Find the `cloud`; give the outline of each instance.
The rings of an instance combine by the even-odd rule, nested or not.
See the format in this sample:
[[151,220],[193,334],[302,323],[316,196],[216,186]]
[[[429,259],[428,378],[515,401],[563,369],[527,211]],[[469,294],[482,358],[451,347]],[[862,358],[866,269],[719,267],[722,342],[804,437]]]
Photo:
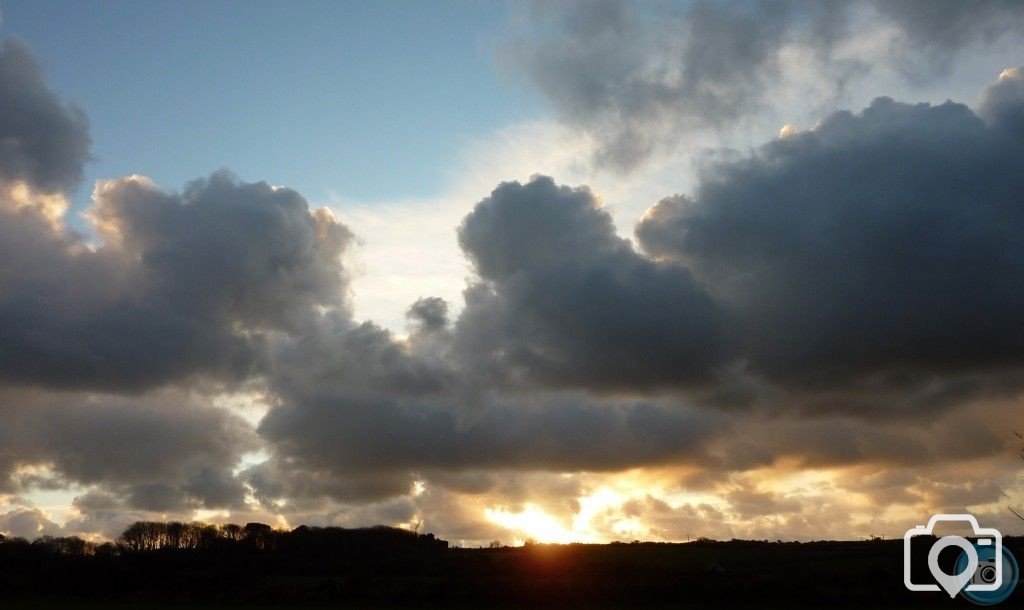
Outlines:
[[59,524],[54,522],[40,509],[33,507],[22,507],[0,514],[0,531],[7,535],[25,538],[29,540],[48,535],[53,536],[62,535],[65,529]]
[[294,332],[318,306],[345,308],[346,280],[339,258],[352,236],[327,210],[312,210],[297,192],[260,183],[244,184],[223,171],[189,184],[181,194],[163,192],[147,179],[135,176],[98,183],[89,215],[103,241],[95,247],[61,226],[55,228],[39,207],[19,206],[13,196],[0,196],[0,376],[10,382],[69,388],[138,390],[193,376],[237,381],[253,373],[263,357],[263,343],[268,332]]
[[133,398],[106,394],[59,393],[5,389],[0,400],[0,415],[5,423],[0,433],[0,445],[6,449],[0,458],[0,487],[37,486],[37,480],[14,476],[27,468],[44,466],[63,486],[70,484],[82,486],[98,485],[129,500],[131,506],[153,510],[189,506],[209,508],[240,505],[245,492],[240,483],[232,479],[232,470],[243,454],[256,448],[256,438],[248,424],[228,411],[208,405],[203,398],[176,391]]
[[459,227],[459,240],[480,279],[466,291],[466,306],[455,327],[458,349],[477,366],[551,386],[584,387],[590,389],[641,389],[696,381],[705,377],[722,356],[722,317],[709,296],[680,265],[652,261],[636,253],[629,242],[617,236],[609,216],[590,189],[561,187],[548,177],[536,177],[528,183],[503,183],[476,206]]
[[413,327],[414,332],[427,333],[434,332],[445,329],[449,323],[448,314],[448,303],[442,299],[435,297],[426,297],[416,300],[408,310],[407,317]]
[[751,370],[776,382],[834,390],[846,382],[881,393],[917,388],[938,399],[936,384],[949,379],[951,392],[971,395],[974,388],[1003,393],[1016,385],[997,381],[1017,379],[1024,352],[1024,338],[1015,319],[1024,303],[1024,277],[1017,262],[1023,255],[1020,236],[1024,218],[1018,195],[1024,187],[1024,141],[1000,119],[1019,107],[989,105],[993,123],[987,124],[968,107],[955,103],[908,105],[880,97],[861,113],[836,112],[812,130],[770,142],[750,156],[720,163],[705,173],[693,197],[668,197],[653,207],[636,228],[643,249],[657,259],[683,263],[732,315],[745,345],[745,359]]
[[878,70],[901,73],[905,79],[921,81],[945,72],[958,53],[966,47],[993,43],[1024,26],[1024,10],[1018,2],[992,2],[970,5],[954,2],[875,2],[868,4],[791,1],[766,3],[703,1],[684,6],[670,3],[639,6],[613,0],[597,0],[536,7],[528,31],[512,38],[501,59],[545,96],[561,119],[599,139],[594,158],[599,166],[625,171],[634,170],[654,154],[672,150],[694,133],[710,130],[726,132],[743,126],[746,119],[796,100],[802,105],[817,103],[827,105],[857,79]]
[[[223,170],[170,193],[138,175],[97,183],[87,215],[98,238],[92,242],[65,226],[66,192],[77,183],[89,144],[84,119],[55,99],[20,43],[6,43],[0,65],[0,98],[34,94],[48,110],[26,124],[41,137],[14,136],[0,171],[0,487],[3,494],[67,493],[66,517],[0,496],[0,531],[114,534],[137,518],[262,520],[279,524],[423,524],[441,535],[475,543],[509,535],[491,516],[540,515],[562,530],[601,538],[847,535],[898,529],[900,512],[969,504],[988,512],[1012,490],[1015,462],[1008,433],[1022,382],[1022,340],[1014,314],[1024,305],[1019,194],[1022,190],[1021,72],[1010,69],[983,96],[977,112],[957,103],[908,105],[881,97],[861,113],[835,112],[810,131],[794,129],[749,154],[729,152],[704,171],[691,195],[670,196],[651,208],[636,229],[638,247],[617,234],[610,211],[593,189],[563,186],[544,176],[501,183],[466,214],[455,234],[472,272],[461,303],[427,295],[408,299],[405,336],[353,314],[349,268],[340,261],[356,238],[343,222],[290,189],[241,181]],[[580,54],[573,73],[598,102],[580,115],[581,126],[640,138],[614,153],[633,160],[681,133],[677,125],[712,113],[726,124],[758,104],[767,82],[784,71],[772,58],[785,46],[841,38],[834,8],[785,5],[700,4],[679,16],[692,31],[665,66],[653,50],[675,40],[626,5],[608,4],[566,18],[573,35],[554,50]],[[949,32],[951,48],[999,31],[991,20],[1005,8],[993,3],[975,12],[946,10],[967,33]],[[231,405],[249,400],[268,410],[256,427]],[[424,252],[410,247],[393,262],[415,276]],[[447,218],[480,195],[475,193],[443,208]],[[505,172],[504,154],[476,161]],[[601,58],[618,46],[624,54],[606,66]],[[382,231],[393,216],[367,214]],[[697,56],[693,44],[716,52]]]
[[398,469],[414,471],[422,469],[511,468],[554,470],[609,470],[656,463],[698,454],[702,439],[712,432],[711,422],[702,415],[644,404],[600,405],[572,399],[550,400],[537,404],[526,401],[489,405],[463,423],[445,408],[423,404],[408,404],[356,396],[336,396],[272,411],[260,426],[260,432],[288,456],[305,460],[310,466],[338,473]]
[[132,522],[150,519],[160,519],[164,517],[155,517],[142,511],[129,508],[120,498],[110,493],[94,489],[73,498],[71,505],[76,515],[65,524],[65,532],[91,536],[100,536],[107,539],[116,539]]
[[[458,229],[459,241],[474,269],[462,313],[450,324],[446,302],[423,298],[409,309],[413,333],[401,339],[374,325],[336,316],[301,341],[283,339],[272,352],[272,386],[280,400],[260,425],[259,433],[274,449],[274,459],[250,471],[250,483],[269,498],[324,495],[347,502],[409,494],[422,479],[457,493],[491,494],[493,485],[481,471],[614,472],[635,467],[690,467],[712,482],[764,468],[844,469],[872,464],[887,468],[992,460],[1008,450],[987,400],[1016,396],[1020,383],[1012,313],[1016,308],[1014,201],[1021,142],[994,118],[983,119],[962,104],[906,105],[882,97],[860,114],[834,113],[814,129],[773,141],[748,156],[734,155],[705,172],[693,197],[668,197],[644,216],[636,232],[646,255],[618,236],[598,197],[588,189],[559,186],[550,177],[501,184],[468,214]],[[824,514],[795,516],[780,532],[828,518]]]
[[76,186],[82,178],[82,166],[89,158],[90,139],[87,120],[83,111],[76,104],[64,105],[44,81],[40,67],[25,44],[18,39],[9,38],[0,43],[0,107],[4,108],[0,115],[0,178],[7,182],[23,181],[42,191],[51,192],[66,191]]
[[[857,419],[843,414],[823,414],[813,418],[747,415],[733,425],[734,435],[717,439],[709,448],[709,453],[719,458],[713,467],[720,473],[734,473],[788,464],[792,467],[811,469],[831,469],[870,465],[885,467],[913,467],[924,469],[937,464],[945,465],[976,460],[999,460],[1012,454],[1010,423],[998,410],[1006,405],[977,403],[959,407],[945,413],[926,413],[914,421],[894,419],[884,420],[879,417]],[[1008,458],[1000,473],[1013,466]]]
[[910,0],[903,2],[875,2],[874,7],[884,17],[893,21],[906,34],[907,44],[932,65],[927,67],[941,70],[950,62],[953,55],[969,45],[988,42],[1019,31],[1019,27],[1024,20],[1024,8],[1012,0],[998,0],[972,5],[951,1]]
[[979,114],[992,125],[993,129],[1004,132],[1019,139],[1024,139],[1024,67],[1008,68],[1001,73],[997,82],[988,87],[982,97],[979,109]]
[[[482,384],[475,371],[462,368],[462,358],[453,356],[453,335],[442,326],[422,327],[403,341],[370,324],[329,317],[319,329],[302,340],[283,340],[272,351],[275,367],[268,381],[279,401],[259,424],[259,433],[274,450],[273,460],[249,471],[250,483],[269,499],[301,495],[327,495],[346,500],[408,493],[414,480],[428,472],[457,472],[476,469],[607,470],[688,458],[699,459],[704,440],[727,429],[719,417],[661,401],[598,400],[585,394],[510,394]],[[412,311],[432,310],[431,316],[442,309],[437,301],[422,301]]]

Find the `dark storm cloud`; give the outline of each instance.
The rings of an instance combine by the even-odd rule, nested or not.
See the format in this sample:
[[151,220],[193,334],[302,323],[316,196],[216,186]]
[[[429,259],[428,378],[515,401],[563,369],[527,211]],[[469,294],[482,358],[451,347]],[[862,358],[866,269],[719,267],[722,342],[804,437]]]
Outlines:
[[658,401],[599,399],[583,393],[551,394],[544,386],[625,391],[690,383],[706,378],[721,352],[718,311],[681,266],[647,260],[615,234],[610,218],[588,190],[559,187],[549,178],[539,177],[526,184],[505,183],[477,205],[459,228],[459,239],[480,278],[467,292],[467,305],[454,326],[448,325],[447,304],[438,299],[420,299],[408,311],[413,333],[404,340],[369,322],[357,323],[344,312],[328,314],[303,329],[301,337],[283,337],[271,344],[268,383],[279,400],[260,423],[259,434],[273,449],[273,458],[242,475],[264,505],[277,499],[329,497],[346,503],[373,500],[409,493],[415,480],[481,470],[605,471],[684,460],[701,462],[707,441],[729,431],[724,417]]
[[139,511],[128,508],[121,499],[107,492],[96,490],[91,491],[73,498],[72,505],[79,515],[65,524],[65,530],[70,533],[79,533],[97,534],[114,540],[133,522],[146,519],[151,516]]
[[557,470],[614,470],[698,454],[702,441],[712,433],[711,417],[648,404],[595,404],[579,397],[536,401],[524,400],[489,404],[463,420],[443,406],[397,401],[378,396],[340,395],[312,398],[299,405],[274,409],[260,425],[260,433],[287,455],[304,460],[309,466],[339,472],[367,473],[377,470],[455,469],[505,467]]
[[551,385],[580,386],[595,389],[638,389],[681,384],[706,378],[723,353],[720,314],[707,294],[681,265],[651,261],[635,252],[630,243],[615,234],[611,218],[588,189],[559,187],[548,177],[536,177],[527,184],[503,183],[476,206],[459,227],[459,241],[481,279],[466,292],[466,306],[455,328],[460,353],[475,366],[489,366],[505,375]]
[[[889,467],[991,459],[1009,446],[992,430],[1005,425],[971,400],[1016,395],[1023,384],[1024,328],[1014,316],[1024,307],[1024,207],[1021,75],[1011,70],[985,94],[978,115],[960,104],[910,106],[881,98],[861,114],[835,113],[814,130],[769,143],[750,157],[724,162],[705,175],[692,198],[670,197],[654,207],[637,228],[645,255],[617,235],[610,216],[587,188],[567,188],[545,177],[501,184],[464,219],[457,236],[475,271],[462,312],[453,320],[443,299],[423,298],[410,305],[408,338],[351,315],[340,257],[353,238],[344,225],[291,190],[241,182],[221,171],[171,194],[136,176],[100,184],[89,212],[100,240],[93,244],[54,222],[53,210],[32,191],[19,200],[7,187],[17,178],[48,192],[73,185],[79,171],[56,170],[58,155],[19,151],[0,167],[0,485],[5,493],[77,485],[90,488],[74,502],[83,516],[68,528],[113,533],[148,512],[185,514],[198,508],[244,511],[249,492],[266,511],[352,524],[371,518],[408,521],[425,505],[427,518],[468,536],[483,536],[451,495],[489,494],[513,505],[539,497],[564,508],[585,492],[578,479],[549,473],[618,471],[643,466],[682,467],[711,490],[736,473],[788,463],[807,468]],[[659,100],[653,114],[675,112],[682,99],[740,114],[771,71],[762,60],[787,37],[792,5],[699,5],[689,13],[693,44],[715,50],[703,57],[684,51],[691,89],[676,91],[641,83],[627,113],[649,114],[645,95]],[[203,392],[249,377],[270,409],[256,430]],[[605,5],[580,31],[611,49],[634,33],[623,5]],[[789,501],[751,487],[732,490],[733,509],[744,516],[791,509]],[[0,517],[0,529],[58,527],[27,505]],[[995,485],[962,490],[939,487],[927,493],[940,499],[997,497]],[[707,506],[660,517],[682,528],[719,514]],[[832,4],[799,16],[826,33]],[[615,77],[628,83],[637,60],[626,47]],[[595,117],[618,105],[615,88],[599,94]],[[243,456],[259,447],[271,457],[238,473]],[[924,412],[942,418],[913,427],[895,415]],[[580,63],[582,88],[605,86]],[[0,78],[0,97],[15,95],[9,78]],[[418,505],[412,499],[418,480],[429,482]],[[340,514],[336,503],[373,506]],[[527,476],[539,472],[551,479],[545,488]]]
[[[859,404],[822,405],[814,418],[753,410],[740,413],[684,407],[665,402],[598,398],[586,393],[496,392],[465,403],[451,386],[396,383],[385,363],[397,360],[352,352],[348,358],[337,358],[345,342],[332,342],[335,358],[327,368],[317,369],[318,358],[295,360],[296,369],[284,369],[274,383],[281,401],[261,423],[259,433],[275,449],[273,458],[242,475],[265,506],[282,497],[303,502],[315,497],[357,503],[412,493],[414,481],[421,480],[461,493],[494,494],[497,480],[486,473],[529,472],[614,471],[643,466],[689,466],[710,483],[722,483],[729,475],[786,463],[804,468],[846,468],[862,464],[913,466],[994,458],[1011,450],[998,431],[1007,423],[960,401],[941,413],[930,403],[917,404],[914,414],[928,413],[928,419],[915,421],[890,417],[886,408],[900,408],[898,403],[863,407]],[[368,343],[356,341],[345,349],[365,348]],[[411,358],[416,349],[410,346],[401,358]],[[308,362],[312,370],[297,365]],[[800,392],[793,400],[807,398]]]
[[986,89],[980,104],[979,114],[997,130],[1002,131],[1017,138],[1024,139],[1024,66],[1005,70],[1000,76],[998,81]]
[[938,106],[901,104],[881,97],[860,114],[835,113],[811,131],[769,143],[750,158],[721,164],[704,176],[692,201],[682,197],[666,198],[646,215],[636,232],[647,253],[686,264],[735,316],[751,368],[772,378],[834,388],[833,382],[852,379],[884,388],[935,382],[935,376],[1018,366],[1024,357],[1024,331],[1018,320],[1024,303],[1024,212],[1019,195],[1024,191],[1024,140],[997,123],[989,127],[967,107],[949,102]]
[[[376,393],[391,396],[441,396],[457,390],[461,383],[455,371],[439,353],[432,351],[420,353],[415,344],[401,343],[390,331],[370,322],[357,323],[343,313],[331,312],[310,323],[299,337],[283,337],[271,347],[268,381],[278,394],[284,396],[355,392]],[[432,340],[429,335],[412,339]]]
[[163,507],[185,505],[215,507],[239,505],[245,492],[240,483],[232,479],[231,470],[243,453],[256,448],[256,439],[247,423],[223,409],[204,404],[203,399],[176,392],[132,398],[101,394],[57,394],[32,390],[5,390],[0,397],[0,416],[4,424],[0,430],[0,480],[8,487],[20,481],[9,477],[19,468],[47,465],[63,481],[85,485],[100,485],[125,495],[139,508],[153,509],[158,497]]
[[248,472],[246,480],[266,498],[327,494],[341,500],[382,497],[408,492],[416,476],[428,471],[458,471],[497,468],[560,470],[584,469],[609,470],[688,457],[699,458],[704,441],[728,428],[719,416],[656,403],[596,400],[583,394],[552,395],[545,393],[520,395],[480,390],[476,372],[457,368],[458,359],[446,358],[447,349],[436,333],[415,332],[406,342],[373,325],[328,317],[316,332],[299,341],[285,340],[273,350],[274,370],[268,381],[280,400],[259,425],[259,433],[274,448],[275,459]]
[[100,189],[96,218],[103,236],[121,247],[124,255],[141,261],[156,293],[200,317],[211,311],[221,312],[249,327],[291,330],[306,317],[315,305],[340,305],[346,295],[339,257],[351,239],[351,233],[325,209],[311,210],[305,199],[292,189],[271,187],[265,183],[241,183],[225,172],[216,172],[208,179],[192,181],[180,195],[166,194],[142,182],[125,180],[108,183]]
[[[689,5],[638,5],[612,0],[597,0],[537,7],[541,25],[508,46],[507,59],[546,96],[562,119],[598,138],[597,163],[620,169],[631,170],[657,150],[674,148],[689,131],[725,127],[770,104],[778,83],[793,75],[781,54],[787,45],[797,45],[809,63],[820,62],[824,67],[814,86],[837,95],[851,78],[874,67],[856,58],[838,56],[834,50],[865,30],[893,26],[905,36],[905,44],[886,50],[896,69],[919,81],[945,69],[954,55],[967,44],[995,40],[1024,26],[1024,7],[1018,2],[874,2],[867,4],[836,2],[785,1],[781,2],[701,1]],[[854,30],[850,24],[856,19],[868,21]],[[807,100],[815,91],[798,91]]]
[[596,161],[616,168],[631,169],[666,142],[663,131],[675,132],[706,120],[715,123],[734,118],[756,100],[768,75],[765,69],[771,53],[781,43],[790,9],[786,3],[746,4],[699,3],[684,15],[672,10],[657,19],[626,3],[609,0],[543,8],[540,13],[555,22],[550,36],[519,41],[509,50],[512,58],[568,122],[587,130],[601,139]]
[[799,464],[800,468],[841,468],[867,464],[924,468],[933,465],[997,457],[1011,452],[1010,440],[984,408],[962,408],[945,414],[928,413],[929,420],[910,424],[902,421],[856,420],[846,416],[810,418],[774,418],[748,417],[735,426],[735,436],[723,439],[711,452],[720,458],[714,466],[720,471],[736,472],[773,466],[783,461]]
[[[466,307],[451,325],[443,301],[422,299],[409,310],[414,332],[403,340],[372,324],[329,315],[302,341],[285,340],[274,348],[271,384],[280,400],[260,425],[260,433],[275,449],[275,459],[252,473],[251,484],[269,497],[324,490],[346,500],[407,492],[419,477],[459,488],[461,473],[499,470],[612,471],[642,465],[687,464],[712,479],[785,462],[807,468],[847,468],[860,464],[915,466],[943,461],[991,459],[1006,448],[977,400],[1016,396],[1022,384],[1022,338],[1015,315],[1024,305],[1024,275],[1020,274],[1024,141],[1011,128],[1016,99],[1005,91],[1012,72],[986,94],[984,120],[962,104],[906,105],[882,97],[860,114],[835,113],[813,130],[771,142],[746,158],[735,157],[708,170],[692,198],[671,197],[653,207],[636,229],[646,257],[616,235],[609,216],[589,189],[560,187],[547,177],[502,185],[475,206],[459,228],[459,240],[477,274],[466,292]],[[675,403],[622,397],[665,393],[687,397]],[[378,473],[377,485],[367,485],[366,473]],[[746,405],[742,416],[724,409]],[[928,422],[907,423],[926,412]]]
[[34,208],[0,204],[0,377],[12,382],[67,387],[137,390],[193,375],[231,379],[246,377],[261,362],[264,334],[269,331],[293,332],[318,305],[343,306],[347,284],[338,258],[350,240],[350,232],[324,210],[311,211],[303,198],[293,190],[272,188],[265,183],[243,184],[222,171],[190,184],[181,194],[165,193],[143,178],[126,178],[100,184],[90,213],[104,241],[98,248],[89,248],[77,235],[54,227]]
[[417,332],[431,332],[443,329],[448,325],[448,304],[442,299],[436,297],[420,298],[410,307],[407,313],[407,317],[413,326],[413,330]]
[[21,180],[41,190],[53,192],[67,190],[77,185],[82,175],[82,166],[89,157],[90,140],[87,120],[82,110],[76,105],[65,105],[45,83],[39,66],[23,42],[9,38],[0,43],[0,144],[0,178],[6,181]]
[[60,525],[50,520],[42,510],[32,507],[19,507],[4,513],[0,514],[0,530],[12,536],[16,536],[32,540],[38,537],[47,535],[54,536],[62,535],[64,531]]
[[879,0],[873,3],[880,13],[900,27],[907,37],[908,46],[930,63],[933,69],[942,69],[952,55],[962,48],[973,43],[990,41],[1006,34],[1018,33],[1024,22],[1024,7],[1017,0],[984,0],[980,2],[960,2],[956,0],[906,0],[894,2]]
[[286,501],[292,511],[321,511],[333,501],[356,503],[373,502],[407,495],[413,492],[415,473],[409,470],[386,470],[378,468],[364,473],[336,468],[329,460],[297,458],[286,451],[278,450],[276,455],[241,472],[239,476],[252,489],[254,499],[264,506],[273,506],[275,502]]

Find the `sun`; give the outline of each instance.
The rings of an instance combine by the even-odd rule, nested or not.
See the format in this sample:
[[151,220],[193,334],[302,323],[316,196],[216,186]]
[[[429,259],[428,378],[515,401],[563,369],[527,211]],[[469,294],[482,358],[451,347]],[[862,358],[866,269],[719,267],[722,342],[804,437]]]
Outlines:
[[525,504],[522,511],[514,512],[503,508],[485,509],[484,514],[488,520],[509,530],[518,536],[518,542],[531,540],[542,543],[552,543],[563,544],[583,541],[587,536],[570,530],[560,523],[558,519],[548,514],[535,504]]
[[624,508],[629,501],[649,497],[655,491],[649,487],[637,485],[627,478],[590,489],[587,493],[576,498],[577,510],[574,514],[558,516],[548,513],[538,503],[526,502],[517,510],[511,510],[503,505],[484,509],[483,514],[487,520],[508,530],[517,545],[530,540],[541,543],[565,544],[570,543],[601,543],[621,537],[633,538],[648,535],[650,530],[643,522]]

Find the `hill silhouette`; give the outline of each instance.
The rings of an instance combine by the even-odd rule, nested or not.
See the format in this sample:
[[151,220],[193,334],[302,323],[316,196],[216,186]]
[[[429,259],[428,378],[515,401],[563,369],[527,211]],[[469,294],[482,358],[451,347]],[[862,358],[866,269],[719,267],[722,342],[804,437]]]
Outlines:
[[[557,545],[531,544],[521,547],[457,548],[434,536],[383,526],[355,529],[301,526],[287,532],[259,523],[214,526],[200,523],[137,522],[114,542],[96,544],[72,537],[43,537],[34,541],[0,537],[0,606],[10,608],[107,607],[343,607],[530,608],[740,607],[934,607],[935,603],[966,605],[935,594],[909,593],[902,585],[902,540],[791,542],[701,540],[685,544],[649,542]],[[1024,558],[1024,538],[1006,538],[1005,546]],[[914,552],[927,553],[928,539],[917,541]],[[1021,590],[1005,604],[1021,603]]]

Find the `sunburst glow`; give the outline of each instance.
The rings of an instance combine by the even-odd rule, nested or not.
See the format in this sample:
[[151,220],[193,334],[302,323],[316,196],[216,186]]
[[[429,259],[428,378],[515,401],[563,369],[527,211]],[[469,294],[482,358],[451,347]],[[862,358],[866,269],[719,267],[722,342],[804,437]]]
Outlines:
[[483,512],[488,520],[509,530],[517,537],[515,542],[520,543],[530,540],[543,543],[557,543],[582,542],[589,541],[590,536],[586,533],[574,531],[564,526],[560,521],[537,506],[532,504],[528,504],[520,511],[511,511],[505,508],[487,509]]

